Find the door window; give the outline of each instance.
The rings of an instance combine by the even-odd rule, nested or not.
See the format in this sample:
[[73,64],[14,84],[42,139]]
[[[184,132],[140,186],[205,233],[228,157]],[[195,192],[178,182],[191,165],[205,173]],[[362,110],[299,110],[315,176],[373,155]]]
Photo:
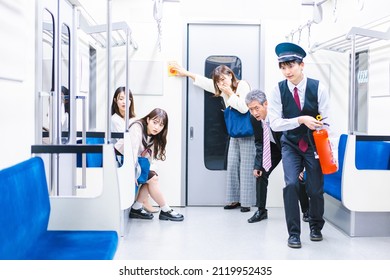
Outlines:
[[[229,144],[229,136],[226,131],[223,110],[226,108],[222,97],[215,97],[214,94],[204,90],[205,95],[204,102],[204,162],[207,169],[212,170],[227,170],[227,155]],[[238,79],[241,79],[242,72],[241,61],[238,57],[232,56],[214,55],[207,58],[205,62],[205,71],[204,75],[210,79],[213,70],[220,65],[225,65],[232,69]]]

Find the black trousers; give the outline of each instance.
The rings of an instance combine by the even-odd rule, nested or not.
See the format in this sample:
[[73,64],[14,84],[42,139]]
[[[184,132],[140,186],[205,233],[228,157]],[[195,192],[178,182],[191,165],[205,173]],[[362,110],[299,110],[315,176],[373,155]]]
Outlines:
[[[271,169],[267,172],[263,172],[262,176],[256,179],[256,206],[261,210],[266,209],[267,193],[268,187],[268,179],[273,170],[277,167],[281,159],[281,155],[275,154],[271,159],[272,164]],[[302,213],[306,212],[309,208],[309,200],[306,191],[306,185],[305,181],[299,180],[299,200],[301,208]],[[303,165],[301,169],[303,169]]]
[[300,226],[299,195],[299,174],[302,170],[302,163],[306,171],[306,191],[309,198],[309,223],[310,229],[316,229],[321,230],[325,222],[323,218],[324,209],[323,184],[323,176],[319,161],[319,160],[314,157],[314,148],[309,145],[307,152],[302,152],[297,145],[291,142],[283,135],[281,139],[284,175],[285,179],[285,186],[283,190],[283,195],[287,227],[289,235],[300,235],[301,231]]
[[256,206],[260,209],[266,209],[267,191],[268,183],[268,179],[273,170],[275,169],[281,160],[281,153],[279,148],[276,148],[276,145],[272,143],[271,145],[272,149],[271,156],[271,167],[269,171],[267,172],[263,172],[261,176],[256,179]]

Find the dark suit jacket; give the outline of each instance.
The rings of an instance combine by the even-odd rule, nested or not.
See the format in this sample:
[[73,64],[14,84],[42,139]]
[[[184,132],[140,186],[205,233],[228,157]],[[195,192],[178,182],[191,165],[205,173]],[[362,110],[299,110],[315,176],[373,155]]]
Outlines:
[[254,169],[263,171],[263,175],[266,172],[268,176],[276,166],[277,166],[281,159],[281,150],[280,139],[283,132],[275,132],[271,130],[272,135],[275,140],[276,144],[271,141],[271,161],[272,165],[269,171],[265,172],[264,168],[262,167],[263,155],[263,129],[262,122],[256,120],[252,115],[250,118],[251,122],[254,132],[256,151]]

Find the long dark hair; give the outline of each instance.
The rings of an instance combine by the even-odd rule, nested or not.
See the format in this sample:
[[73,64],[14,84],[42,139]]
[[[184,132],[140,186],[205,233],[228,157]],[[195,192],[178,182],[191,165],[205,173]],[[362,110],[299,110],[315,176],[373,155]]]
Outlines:
[[[111,115],[118,114],[120,117],[121,115],[116,101],[119,94],[123,92],[124,94],[125,92],[125,87],[118,87],[115,92],[113,98],[111,108]],[[130,89],[129,90],[129,99],[131,102],[129,108],[129,118],[131,118],[135,117],[134,102],[133,94],[132,93]],[[124,117],[126,116],[121,116]]]
[[147,124],[148,124],[147,120],[159,119],[163,124],[164,126],[160,133],[151,136],[152,138],[154,150],[153,152],[154,156],[154,158],[160,160],[164,161],[166,158],[166,150],[165,150],[167,142],[168,124],[168,116],[165,110],[159,108],[155,108],[147,115],[139,120],[143,127],[143,133],[146,137],[147,135]]
[[219,80],[220,80],[222,75],[229,75],[229,73],[232,77],[231,82],[232,80],[232,85],[231,85],[233,92],[236,92],[238,85],[239,81],[232,70],[227,66],[225,65],[220,65],[214,69],[212,73],[212,77],[214,84],[215,92],[215,96],[220,96],[221,94],[221,92],[217,84]]

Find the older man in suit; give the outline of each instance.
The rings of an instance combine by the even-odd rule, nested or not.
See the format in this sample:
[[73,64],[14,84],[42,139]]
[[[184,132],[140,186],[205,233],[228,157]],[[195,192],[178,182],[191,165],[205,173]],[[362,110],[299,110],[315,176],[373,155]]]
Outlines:
[[[251,218],[247,219],[249,223],[254,223],[268,218],[268,214],[266,206],[268,179],[272,171],[280,162],[282,157],[281,153],[280,138],[283,132],[274,132],[270,129],[267,114],[267,109],[268,103],[265,93],[256,89],[248,93],[246,97],[246,103],[251,114],[251,122],[254,130],[256,153],[253,174],[256,178],[256,206],[258,209]],[[308,200],[305,189],[304,184],[302,184],[300,190],[300,199],[302,211],[304,215],[302,219],[306,222],[308,210]]]

